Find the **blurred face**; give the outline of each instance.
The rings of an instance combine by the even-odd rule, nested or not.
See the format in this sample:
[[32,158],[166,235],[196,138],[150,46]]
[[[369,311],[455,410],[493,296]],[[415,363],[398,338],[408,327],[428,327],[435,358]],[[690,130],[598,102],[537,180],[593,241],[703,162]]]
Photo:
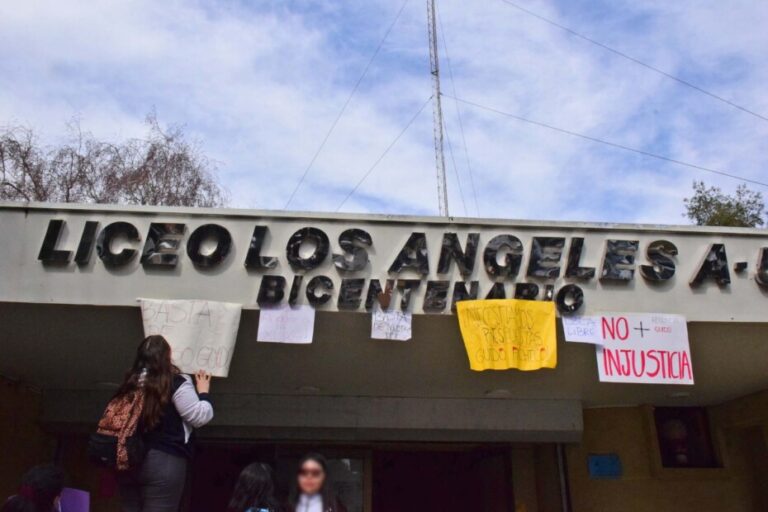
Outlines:
[[326,476],[322,466],[315,461],[309,460],[303,464],[299,470],[298,477],[299,488],[302,493],[307,494],[315,494],[319,493],[323,485]]

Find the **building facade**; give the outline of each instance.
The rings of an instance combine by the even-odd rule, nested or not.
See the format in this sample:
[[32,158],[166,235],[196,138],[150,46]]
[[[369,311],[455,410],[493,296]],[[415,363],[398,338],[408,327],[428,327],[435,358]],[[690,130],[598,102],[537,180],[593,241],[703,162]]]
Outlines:
[[[164,208],[0,204],[0,321],[3,433],[2,491],[10,493],[24,465],[55,458],[67,468],[74,485],[92,490],[95,510],[115,510],[115,503],[83,456],[84,442],[143,336],[139,299],[201,299],[242,304],[243,310],[228,378],[213,381],[216,419],[199,432],[200,448],[190,476],[186,510],[220,510],[239,469],[254,458],[275,464],[280,483],[292,477],[292,464],[305,449],[320,449],[333,459],[338,489],[353,510],[382,512],[404,509],[399,497],[412,495],[414,510],[669,510],[766,510],[768,502],[768,378],[768,323],[768,237],[759,229],[681,227]],[[458,301],[486,298],[513,298],[554,302],[561,318],[607,312],[677,314],[686,317],[694,385],[600,383],[594,345],[566,342],[559,319],[556,369],[471,372],[454,309]],[[260,309],[288,303],[315,309],[314,341],[306,346],[256,342]],[[412,337],[409,341],[371,340],[371,312],[378,307],[412,312]]]

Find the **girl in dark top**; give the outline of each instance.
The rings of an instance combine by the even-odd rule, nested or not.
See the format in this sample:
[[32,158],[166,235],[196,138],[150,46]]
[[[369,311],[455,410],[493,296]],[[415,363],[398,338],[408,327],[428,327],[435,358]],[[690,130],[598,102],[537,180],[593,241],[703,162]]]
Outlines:
[[300,461],[296,479],[289,497],[289,506],[290,512],[346,512],[346,509],[334,493],[328,475],[328,466],[326,458],[318,453],[311,453],[304,456]]
[[240,474],[226,512],[280,512],[280,507],[274,497],[274,487],[272,471],[268,465],[256,462],[244,468]]
[[58,468],[51,465],[33,467],[22,478],[21,484],[16,495],[10,497],[2,506],[1,512],[54,512],[60,510],[60,497],[63,487],[63,472]]
[[213,418],[213,409],[208,394],[210,387],[210,374],[201,371],[196,374],[196,387],[190,377],[181,374],[178,368],[172,363],[170,346],[162,336],[154,335],[144,339],[138,347],[135,360],[115,396],[121,396],[141,388],[145,392],[144,404],[140,424],[148,451],[141,467],[127,473],[118,475],[120,487],[121,507],[123,512],[177,512],[185,483],[188,461],[192,455],[193,446],[192,430],[208,423]]

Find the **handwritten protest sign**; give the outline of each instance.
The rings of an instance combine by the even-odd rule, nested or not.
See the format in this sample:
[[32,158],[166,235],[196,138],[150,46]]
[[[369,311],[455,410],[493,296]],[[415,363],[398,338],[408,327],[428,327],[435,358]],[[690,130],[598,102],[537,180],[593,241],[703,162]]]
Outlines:
[[260,310],[259,322],[257,336],[257,342],[271,342],[301,344],[312,344],[315,315],[315,311],[313,307],[306,305],[293,306],[284,305],[276,307],[264,308]]
[[599,335],[600,321],[600,317],[596,316],[572,316],[574,317],[563,316],[562,320],[565,337],[566,342],[575,342],[602,345],[605,340]]
[[557,363],[556,318],[554,302],[505,299],[496,300],[460,301],[457,305],[458,318],[463,339],[472,370],[501,369],[515,368],[522,370],[534,370],[542,368],[555,368]]
[[378,308],[372,312],[371,333],[371,338],[376,339],[380,339],[399,340],[403,341],[410,340],[412,335],[412,314],[408,312],[396,311],[382,311]]
[[171,346],[173,361],[184,373],[194,373],[201,369],[209,372],[214,376],[227,377],[235,345],[241,312],[241,305],[237,304],[200,300],[162,300],[140,299],[145,336],[158,334],[164,336]]
[[681,315],[633,313],[604,313],[596,316],[582,317],[579,322],[567,327],[567,320],[563,319],[566,341],[585,341],[597,344],[596,351],[600,382],[611,382],[674,384],[694,384],[686,321]]

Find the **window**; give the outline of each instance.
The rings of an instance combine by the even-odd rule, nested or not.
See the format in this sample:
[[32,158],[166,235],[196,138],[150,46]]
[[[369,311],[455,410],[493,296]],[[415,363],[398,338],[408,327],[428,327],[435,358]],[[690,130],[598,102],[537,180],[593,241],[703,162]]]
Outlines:
[[706,410],[700,407],[657,407],[654,411],[654,417],[660,452],[662,466],[666,468],[713,468],[720,467],[715,455]]

